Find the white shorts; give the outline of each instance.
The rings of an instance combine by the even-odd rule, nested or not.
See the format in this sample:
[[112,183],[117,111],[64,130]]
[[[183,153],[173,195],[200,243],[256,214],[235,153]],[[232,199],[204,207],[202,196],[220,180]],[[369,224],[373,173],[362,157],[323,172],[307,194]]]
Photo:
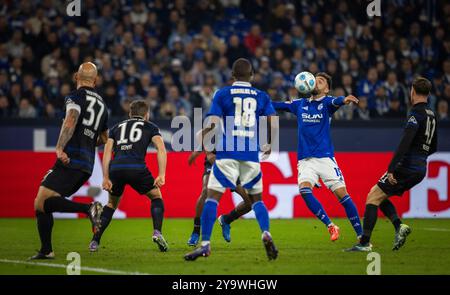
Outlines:
[[256,162],[235,160],[233,159],[220,159],[215,161],[210,174],[208,184],[208,188],[216,191],[223,192],[228,188],[235,189],[237,184],[238,178],[242,187],[247,190],[249,194],[257,194],[262,192],[262,175],[260,163]]
[[336,162],[335,158],[326,157],[324,158],[308,158],[298,161],[298,182],[299,186],[302,182],[308,182],[312,184],[312,186],[319,185],[319,178],[322,179],[323,183],[332,191],[345,186],[344,178]]

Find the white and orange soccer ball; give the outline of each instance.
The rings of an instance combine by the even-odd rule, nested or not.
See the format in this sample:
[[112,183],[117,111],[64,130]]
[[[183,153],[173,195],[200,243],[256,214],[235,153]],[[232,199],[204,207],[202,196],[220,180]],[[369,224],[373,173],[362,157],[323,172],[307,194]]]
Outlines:
[[315,76],[311,73],[306,71],[300,73],[295,77],[294,82],[294,87],[302,94],[308,94],[315,88],[316,82]]

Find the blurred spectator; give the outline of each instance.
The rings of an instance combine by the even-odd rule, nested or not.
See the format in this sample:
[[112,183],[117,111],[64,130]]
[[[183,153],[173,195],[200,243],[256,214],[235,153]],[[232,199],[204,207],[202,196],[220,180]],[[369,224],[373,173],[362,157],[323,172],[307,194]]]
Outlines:
[[397,78],[397,74],[392,71],[388,73],[386,82],[384,83],[384,87],[386,88],[389,99],[397,98],[400,102],[403,109],[405,109],[409,102],[409,96],[407,90],[405,86],[398,82]]
[[357,90],[357,95],[359,96],[363,96],[367,97],[368,101],[368,106],[371,110],[376,108],[376,106],[375,93],[378,87],[380,87],[381,83],[382,82],[378,80],[378,73],[376,69],[377,68],[370,68],[367,73],[367,77],[359,82]]
[[226,56],[228,60],[229,64],[230,67],[235,60],[239,58],[246,58],[250,55],[249,54],[246,48],[241,42],[238,35],[232,34],[234,35],[231,35],[228,41],[228,47],[226,52]]
[[440,100],[438,103],[437,108],[437,114],[438,120],[443,121],[449,121],[448,104],[448,102],[444,100]]
[[357,107],[356,107],[354,111],[353,118],[357,119],[366,120],[370,120],[371,118],[370,112],[368,108],[368,103],[367,98],[363,96],[359,98],[359,102]]
[[8,98],[5,95],[1,95],[0,98],[0,118],[6,118],[10,116],[11,115],[11,111]]
[[390,100],[389,105],[389,109],[384,115],[384,117],[389,118],[403,118],[405,117],[405,113],[401,110],[401,104],[399,100],[400,99],[394,98]]
[[174,104],[170,102],[163,102],[160,107],[159,112],[157,118],[160,119],[172,119],[175,115],[176,117],[176,108]]
[[259,25],[256,24],[251,27],[250,31],[246,36],[244,40],[244,43],[247,48],[250,52],[252,54],[254,54],[256,49],[257,48],[261,46],[263,41],[263,38],[261,34],[261,29]]
[[30,102],[27,98],[20,99],[18,116],[20,118],[36,118],[37,116],[37,112],[35,108]]
[[[341,107],[334,113],[333,118],[339,120],[350,120],[353,118],[354,108],[353,104],[349,104]],[[338,87],[333,91],[333,95],[338,96],[346,96],[345,93],[344,89],[340,87]]]
[[348,74],[344,74],[341,79],[342,79],[341,85],[345,96],[352,94],[353,95],[355,94],[352,75]]
[[[375,108],[377,115],[378,116],[382,116],[386,114],[390,109],[390,100],[389,100],[387,95],[386,94],[385,88],[381,87],[380,86],[377,90],[376,88],[375,97]],[[398,101],[398,99],[394,97],[391,101],[395,99],[396,100]]]
[[[424,6],[425,1],[387,1],[383,18],[370,18],[354,9],[355,2],[349,0],[333,1],[285,1],[250,0],[244,1],[133,1],[86,1],[81,18],[67,18],[63,5],[52,5],[55,1],[8,1],[8,5],[3,5],[0,17],[0,108],[2,117],[16,117],[26,114],[41,117],[57,117],[63,109],[64,98],[73,88],[72,75],[82,61],[91,60],[98,64],[100,76],[98,86],[113,117],[126,117],[130,101],[141,97],[149,100],[154,118],[170,118],[178,114],[192,114],[192,106],[208,108],[215,89],[231,84],[231,65],[237,58],[248,57],[254,66],[254,86],[271,92],[273,98],[286,98],[299,95],[292,88],[293,77],[299,72],[307,70],[314,72],[325,71],[332,75],[335,81],[335,94],[354,94],[363,100],[362,106],[349,106],[336,114],[336,118],[343,120],[376,118],[403,114],[410,108],[409,91],[414,76],[423,75],[433,81],[433,92],[429,99],[432,109],[444,108],[442,100],[450,104],[450,5],[444,1],[431,1]],[[432,21],[416,16],[425,15],[429,5],[441,14]]]
[[192,113],[192,106],[190,102],[180,95],[179,90],[176,86],[170,86],[166,97],[166,101],[173,104],[176,108],[175,113],[176,111],[175,115],[184,115],[190,117],[191,117]]

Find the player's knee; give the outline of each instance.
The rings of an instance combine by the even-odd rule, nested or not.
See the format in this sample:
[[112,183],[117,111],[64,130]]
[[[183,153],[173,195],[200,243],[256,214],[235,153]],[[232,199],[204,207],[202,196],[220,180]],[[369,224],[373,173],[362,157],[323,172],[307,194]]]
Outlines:
[[335,195],[338,199],[341,199],[348,195],[348,193],[345,186],[341,186],[339,187],[334,189],[334,190],[332,189]]
[[110,202],[109,202],[105,205],[108,207],[114,210],[116,210],[118,206],[118,203]]
[[37,211],[44,212],[44,210],[43,201],[38,197],[36,197],[34,201],[34,210]]
[[207,198],[208,194],[208,190],[206,186],[205,185],[202,189],[202,191],[200,195],[200,199],[205,200]]
[[375,205],[378,206],[382,201],[382,195],[378,193],[378,191],[377,186],[373,186],[370,191],[367,197],[366,201],[366,205],[369,204]]

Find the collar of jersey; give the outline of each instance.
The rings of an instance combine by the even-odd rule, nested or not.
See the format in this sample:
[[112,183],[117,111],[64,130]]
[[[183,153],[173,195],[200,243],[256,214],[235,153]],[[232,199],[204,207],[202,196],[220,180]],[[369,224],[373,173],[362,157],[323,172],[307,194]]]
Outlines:
[[92,90],[90,91],[95,90],[95,88],[87,86],[83,86],[79,87],[79,89],[80,89]]
[[251,83],[242,81],[237,81],[233,83],[232,86],[240,86],[247,87],[251,87]]
[[325,95],[320,98],[316,99],[312,99],[312,97],[308,99],[308,103],[309,101],[310,103],[314,101],[320,102],[321,101],[327,96]]

